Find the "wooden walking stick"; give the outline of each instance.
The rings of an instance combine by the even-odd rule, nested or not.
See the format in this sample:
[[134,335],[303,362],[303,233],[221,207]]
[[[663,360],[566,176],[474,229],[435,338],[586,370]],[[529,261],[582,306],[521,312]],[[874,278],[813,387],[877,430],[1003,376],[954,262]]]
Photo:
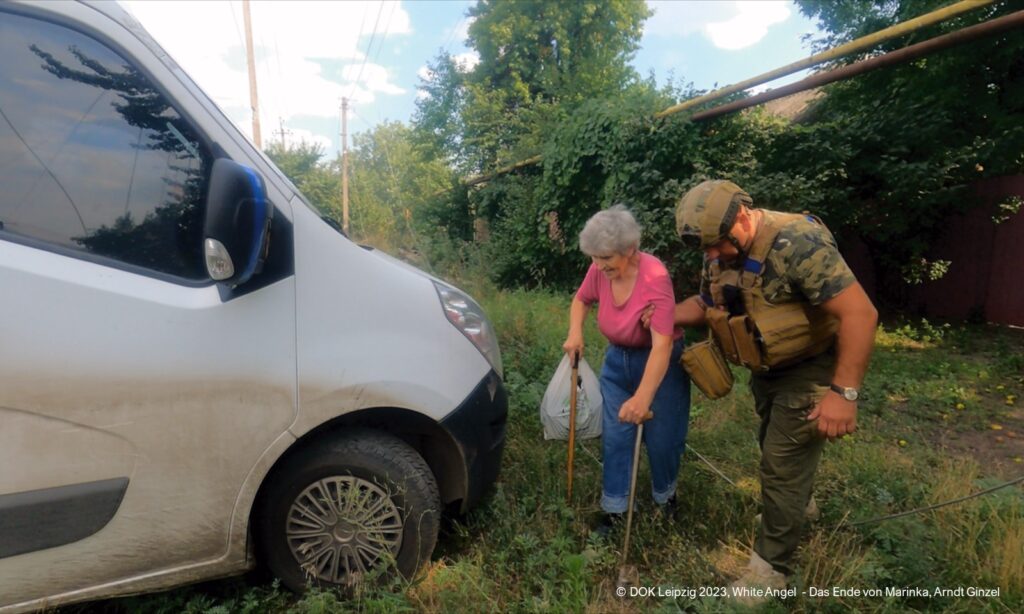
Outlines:
[[571,504],[572,493],[573,489],[573,474],[576,424],[577,394],[579,383],[578,369],[579,363],[579,352],[575,352],[572,361],[571,382],[569,416],[568,463],[567,494],[567,503]]
[[[637,567],[627,564],[632,522],[641,445],[644,426],[641,422],[637,427],[633,458],[624,541],[617,583],[618,589],[624,589],[630,586],[637,586],[639,582]],[[649,411],[648,419],[654,415]]]

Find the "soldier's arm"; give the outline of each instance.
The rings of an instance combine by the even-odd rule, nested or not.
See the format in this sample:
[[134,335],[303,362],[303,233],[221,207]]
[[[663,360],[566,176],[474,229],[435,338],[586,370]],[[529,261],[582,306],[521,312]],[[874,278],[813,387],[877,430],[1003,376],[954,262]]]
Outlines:
[[[673,312],[674,325],[683,327],[702,326],[705,324],[705,304],[699,295],[694,295],[675,305]],[[650,329],[650,323],[654,310],[653,305],[647,307],[641,315],[641,321],[644,327]]]
[[696,326],[701,326],[705,324],[705,305],[703,300],[699,295],[694,295],[675,305],[674,314],[674,325],[687,327]]
[[674,310],[674,322],[676,326],[688,327],[703,326],[706,322],[705,311],[711,299],[706,302],[701,295],[709,296],[709,286],[708,282],[709,274],[708,263],[706,257],[702,267],[701,280],[699,290],[700,294],[692,296],[676,304]]
[[874,336],[879,314],[860,284],[855,282],[836,296],[822,303],[821,308],[839,319],[839,328],[837,334],[837,362],[833,382],[840,387],[860,388],[874,344]]
[[[820,304],[823,310],[835,316],[839,321],[836,346],[837,356],[836,367],[832,382],[841,387],[860,388],[874,343],[874,335],[878,316],[877,311],[859,283],[855,282],[833,297]],[[831,440],[856,431],[857,404],[843,398],[831,389],[810,414],[809,419],[817,419],[819,433]]]

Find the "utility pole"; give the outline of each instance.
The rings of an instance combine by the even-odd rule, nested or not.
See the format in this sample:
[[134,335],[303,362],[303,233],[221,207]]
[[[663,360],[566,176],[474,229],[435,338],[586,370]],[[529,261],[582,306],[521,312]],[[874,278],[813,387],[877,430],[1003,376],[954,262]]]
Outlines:
[[246,43],[251,108],[252,112],[253,132],[254,143],[258,149],[262,149],[258,104],[257,88],[250,11],[250,0],[242,0]]
[[343,97],[341,107],[341,121],[342,129],[341,133],[342,149],[342,229],[347,236],[349,230],[349,205],[348,182],[347,129],[347,119],[348,101],[347,97]]
[[279,135],[280,142],[283,149],[287,149],[285,140],[286,134],[291,133],[291,131],[284,128],[283,122],[283,118],[279,117],[279,130],[275,133]]

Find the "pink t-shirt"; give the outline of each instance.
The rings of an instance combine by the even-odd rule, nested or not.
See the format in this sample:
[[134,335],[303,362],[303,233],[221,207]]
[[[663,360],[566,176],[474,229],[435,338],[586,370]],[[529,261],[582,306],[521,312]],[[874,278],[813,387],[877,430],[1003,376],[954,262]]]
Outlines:
[[628,347],[651,347],[651,333],[642,326],[641,313],[652,303],[655,307],[651,322],[651,330],[677,339],[683,336],[683,330],[674,328],[674,312],[675,304],[673,287],[667,270],[660,260],[649,254],[640,252],[637,280],[630,296],[623,305],[615,305],[610,280],[605,277],[595,263],[591,265],[575,297],[586,305],[598,304],[597,320],[600,332],[613,344]]

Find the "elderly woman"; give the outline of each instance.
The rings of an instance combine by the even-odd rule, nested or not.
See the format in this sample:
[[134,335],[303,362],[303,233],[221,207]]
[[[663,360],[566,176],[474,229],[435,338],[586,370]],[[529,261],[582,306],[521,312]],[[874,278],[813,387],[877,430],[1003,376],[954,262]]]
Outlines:
[[[568,336],[562,348],[571,356],[582,352],[584,344],[583,324],[591,306],[598,302],[597,320],[600,331],[609,341],[600,378],[603,401],[603,492],[600,505],[604,513],[598,531],[604,534],[627,511],[633,449],[637,425],[647,421],[643,434],[651,469],[653,498],[663,512],[670,515],[674,509],[677,475],[686,437],[689,412],[689,380],[678,363],[683,344],[681,329],[674,329],[674,295],[670,277],[663,263],[655,257],[639,250],[641,230],[631,213],[621,204],[593,215],[578,237],[581,251],[592,258],[592,263],[572,303]],[[642,322],[641,316],[649,306],[653,306],[649,331]]]

